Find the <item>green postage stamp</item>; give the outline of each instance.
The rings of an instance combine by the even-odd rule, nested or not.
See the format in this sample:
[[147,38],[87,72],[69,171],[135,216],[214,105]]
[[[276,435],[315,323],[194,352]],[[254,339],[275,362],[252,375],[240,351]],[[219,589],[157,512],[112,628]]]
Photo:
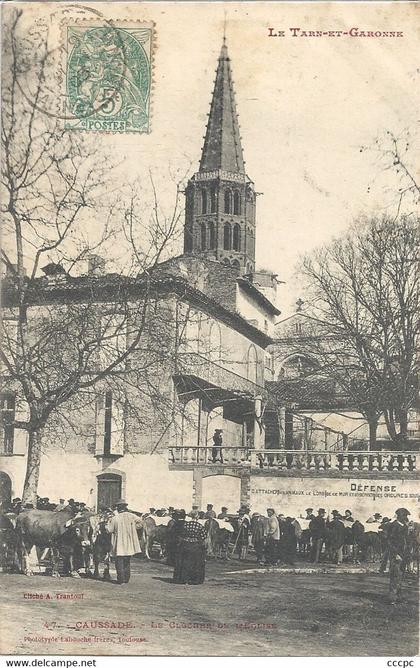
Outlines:
[[141,23],[126,27],[122,25],[108,23],[101,26],[84,25],[67,26],[65,83],[66,89],[66,101],[65,128],[74,130],[99,132],[146,133],[150,132],[150,103],[152,76],[153,24]]

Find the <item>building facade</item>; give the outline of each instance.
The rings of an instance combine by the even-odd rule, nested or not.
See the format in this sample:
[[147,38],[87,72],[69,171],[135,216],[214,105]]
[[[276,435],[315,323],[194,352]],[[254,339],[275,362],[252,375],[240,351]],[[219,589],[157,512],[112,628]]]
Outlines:
[[[397,456],[374,453],[348,454],[343,426],[317,425],[311,415],[294,415],[294,402],[280,398],[270,389],[280,372],[273,346],[276,319],[281,314],[276,305],[277,277],[255,269],[255,188],[245,171],[227,47],[224,43],[220,54],[208,123],[199,168],[189,181],[186,191],[184,254],[159,264],[147,278],[149,287],[143,337],[122,368],[64,406],[60,416],[45,433],[38,493],[53,500],[74,497],[95,508],[113,505],[122,495],[136,511],[171,505],[188,509],[192,503],[226,505],[234,513],[241,505],[286,507],[295,514],[311,503],[327,506],[326,497],[331,479],[347,506],[354,485],[363,487],[358,499],[366,512],[381,499],[378,487],[395,486],[394,495],[409,494],[407,503],[418,502],[412,485],[418,475],[415,455],[403,452]],[[83,309],[101,319],[119,303],[115,281],[122,281],[129,292],[127,300],[137,314],[122,331],[116,324],[112,345],[127,345],[139,326],[145,296],[143,275],[126,285],[123,278],[109,275],[100,261],[87,275],[71,277],[52,267],[45,277],[35,279],[32,302],[28,304],[28,318],[43,318],[43,312],[58,315],[61,309]],[[26,432],[13,424],[18,418],[24,421],[27,411],[15,385],[3,374],[0,476],[2,501],[21,495],[25,476],[27,448]],[[11,329],[16,308],[12,280],[5,280],[3,304]],[[94,364],[104,364],[109,350],[105,344],[98,351]],[[287,368],[286,360],[298,352],[284,349],[283,369]],[[290,324],[300,334],[301,316]],[[215,433],[222,434],[221,446],[215,448]],[[365,491],[375,479],[376,492]],[[297,439],[296,420],[300,420]]]

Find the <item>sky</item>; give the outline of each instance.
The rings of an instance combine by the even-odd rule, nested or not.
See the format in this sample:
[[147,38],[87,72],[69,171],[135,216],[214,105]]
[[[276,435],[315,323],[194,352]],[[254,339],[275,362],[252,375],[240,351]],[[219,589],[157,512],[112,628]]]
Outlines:
[[[395,208],[394,186],[399,187],[393,172],[384,172],[374,141],[388,130],[398,135],[409,129],[411,136],[410,155],[415,154],[414,138],[419,126],[420,95],[418,58],[420,6],[410,3],[268,3],[192,3],[114,3],[80,4],[78,17],[97,24],[101,15],[117,22],[154,21],[156,32],[153,57],[152,118],[150,135],[98,134],[93,138],[121,162],[114,177],[117,185],[135,177],[145,184],[145,208],[149,170],[154,174],[162,209],[171,211],[177,175],[192,174],[198,165],[225,23],[247,172],[259,194],[257,205],[257,266],[272,270],[286,285],[280,287],[279,304],[284,317],[293,311],[296,298],[305,296],[294,272],[300,257],[344,231],[358,214],[380,213]],[[290,27],[306,30],[347,30],[402,31],[403,37],[292,37]],[[63,16],[71,24],[74,11],[64,3],[37,5],[24,5],[29,23],[42,15],[54,15],[57,42],[64,38],[59,24]],[[285,37],[268,37],[269,28],[285,32]],[[90,225],[100,225],[100,220],[90,220]]]

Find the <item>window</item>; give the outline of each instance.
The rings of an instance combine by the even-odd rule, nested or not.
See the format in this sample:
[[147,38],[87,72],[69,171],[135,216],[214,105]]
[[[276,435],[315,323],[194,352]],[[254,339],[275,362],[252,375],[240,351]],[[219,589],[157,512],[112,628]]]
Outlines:
[[247,367],[247,379],[256,384],[258,376],[258,361],[257,354],[255,346],[251,345],[248,350]]
[[205,214],[206,212],[207,214],[207,192],[204,188],[201,192],[201,213]]
[[202,251],[206,250],[206,241],[207,233],[206,226],[203,222],[200,227],[200,247]]
[[215,213],[217,210],[217,195],[215,187],[214,186],[211,190],[211,213]]
[[15,396],[12,394],[0,395],[1,405],[1,422],[0,427],[1,441],[0,450],[1,454],[9,455],[13,454],[14,434],[14,428],[13,424],[15,417]]
[[239,261],[235,259],[236,260],[232,260],[231,266],[238,270],[239,272],[240,268],[240,264]]
[[302,334],[302,323],[295,323],[295,331],[298,335]]
[[237,190],[234,194],[233,212],[236,216],[241,214],[241,199],[240,194]]
[[224,212],[227,213],[231,213],[232,209],[232,197],[231,190],[227,189],[224,194]]
[[213,362],[220,364],[222,359],[222,335],[220,326],[217,322],[213,322],[210,327],[209,340],[210,349],[209,352],[209,359]]
[[96,405],[96,437],[95,454],[98,456],[122,456],[124,452],[124,413],[123,406],[114,400],[112,391],[108,390],[97,398]]
[[216,244],[215,227],[214,225],[211,221],[209,224],[209,247],[210,249],[214,249],[216,248]]
[[224,226],[224,249],[226,250],[230,250],[232,245],[232,237],[231,226],[229,223],[225,223]]
[[234,226],[233,231],[233,249],[237,251],[241,251],[241,231],[240,226],[237,222]]

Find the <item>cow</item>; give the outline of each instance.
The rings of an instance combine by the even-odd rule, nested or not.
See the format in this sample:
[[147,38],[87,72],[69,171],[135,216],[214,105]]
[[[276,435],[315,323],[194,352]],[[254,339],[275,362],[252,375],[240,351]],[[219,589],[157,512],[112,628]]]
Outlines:
[[147,559],[150,560],[151,556],[150,557],[155,542],[159,543],[160,547],[160,558],[164,558],[166,551],[166,543],[168,528],[167,524],[171,521],[171,517],[162,517],[158,518],[154,516],[149,516],[142,519],[139,531],[139,538],[142,552]]
[[359,541],[358,545],[360,549],[363,561],[367,561],[374,562],[377,560],[381,559],[382,553],[381,537],[377,532],[371,531],[367,531],[362,534]]
[[311,534],[309,529],[303,529],[299,538],[298,539],[298,553],[304,557],[310,555],[311,549]]
[[[24,511],[17,516],[16,525],[17,540],[21,571],[28,576],[33,574],[28,564],[28,556],[33,546],[50,549],[52,562],[52,577],[59,577],[58,564],[61,546],[64,550],[68,559],[71,574],[77,577],[73,562],[74,548],[77,544],[84,546],[88,544],[88,518],[83,516],[76,516],[71,508],[67,508],[61,511],[39,510],[32,509]],[[76,524],[79,531],[74,531]]]
[[228,552],[229,544],[234,531],[230,522],[223,520],[210,518],[206,520],[205,525],[204,524],[207,533],[206,544],[207,556],[211,556],[224,559],[229,559]]

